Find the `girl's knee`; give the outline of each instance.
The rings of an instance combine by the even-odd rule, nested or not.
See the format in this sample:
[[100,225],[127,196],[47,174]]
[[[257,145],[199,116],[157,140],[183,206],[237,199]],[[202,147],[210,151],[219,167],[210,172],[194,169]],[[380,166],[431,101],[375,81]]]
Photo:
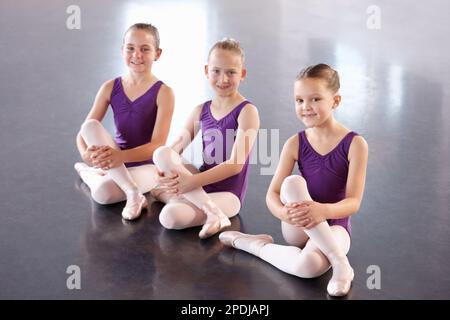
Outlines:
[[306,181],[302,176],[298,175],[293,175],[286,177],[283,181],[281,188],[283,189],[288,188],[306,188],[307,184],[306,185]]
[[230,192],[214,192],[208,194],[212,201],[222,210],[225,215],[229,218],[236,216],[240,211],[241,207],[241,203],[239,198],[234,194]]
[[306,200],[311,200],[308,190],[306,180],[302,176],[296,175],[292,175],[286,178],[285,178],[281,186],[280,195],[281,200],[283,203],[300,202]]
[[99,185],[93,190],[91,190],[91,196],[94,201],[100,204],[104,205],[116,203],[125,200],[126,198],[122,191],[116,186],[114,181],[108,180]]
[[177,230],[182,229],[182,228],[178,222],[177,215],[178,211],[173,205],[167,204],[166,204],[161,211],[159,216],[159,220],[161,224],[164,228],[169,229]]
[[160,146],[154,151],[152,159],[159,169],[163,171],[170,171],[176,166],[180,164],[181,164],[180,156],[169,147],[167,146]]
[[94,201],[102,205],[112,204],[116,202],[112,195],[108,193],[101,190],[96,190],[92,192],[91,191],[91,196]]
[[98,120],[94,119],[87,119],[81,126],[80,133],[83,135],[84,132],[89,132],[101,127],[102,125]]
[[167,146],[161,146],[154,150],[153,155],[153,160],[156,161],[154,160],[158,161],[158,160],[162,161],[169,156],[170,156],[170,152],[171,148]]

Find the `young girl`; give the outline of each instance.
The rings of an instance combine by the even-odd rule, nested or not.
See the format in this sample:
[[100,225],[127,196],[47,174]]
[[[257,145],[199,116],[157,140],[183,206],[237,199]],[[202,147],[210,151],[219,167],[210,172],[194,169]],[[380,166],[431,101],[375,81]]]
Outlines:
[[[339,79],[337,72],[327,65],[319,64],[303,69],[296,78],[294,89],[297,116],[308,129],[290,137],[284,145],[276,172],[269,187],[266,199],[268,207],[274,216],[281,220],[283,238],[292,246],[275,245],[270,235],[249,235],[234,231],[222,232],[219,237],[223,244],[246,251],[259,257],[285,272],[304,278],[318,277],[326,272],[331,264],[333,275],[326,289],[331,296],[342,296],[348,294],[354,274],[346,255],[350,247],[350,216],[358,211],[363,196],[369,147],[363,138],[346,128],[335,120],[333,112],[339,105],[341,98],[338,93]],[[302,176],[290,174],[296,162]]]
[[[152,193],[158,199],[166,203],[160,214],[160,222],[166,229],[180,229],[203,225],[199,235],[202,239],[210,237],[230,224],[229,218],[237,214],[242,206],[247,186],[249,156],[259,128],[259,116],[256,107],[246,100],[238,91],[240,83],[246,76],[244,65],[244,53],[238,42],[232,39],[225,39],[216,43],[209,52],[208,63],[205,67],[205,73],[215,93],[214,100],[198,105],[188,118],[183,132],[171,147],[159,147],[154,154],[154,161],[161,175]],[[180,155],[194,138],[199,130],[198,122],[202,130],[203,152],[203,165],[198,169],[189,164],[183,165]]]
[[[124,76],[110,80],[104,83],[99,90],[92,107],[77,137],[77,146],[84,163],[76,163],[75,168],[84,182],[90,187],[92,198],[100,204],[109,204],[127,200],[126,205],[122,213],[123,218],[129,220],[136,219],[147,205],[146,198],[141,194],[149,191],[154,184],[157,177],[157,172],[152,160],[154,150],[165,143],[167,138],[174,107],[174,98],[172,90],[155,77],[152,73],[152,64],[159,59],[162,51],[159,47],[159,34],[157,28],[150,24],[139,23],[130,27],[125,33],[122,48],[122,54],[129,73]],[[116,129],[116,135],[114,140],[100,123],[107,111],[109,104],[112,107]]]

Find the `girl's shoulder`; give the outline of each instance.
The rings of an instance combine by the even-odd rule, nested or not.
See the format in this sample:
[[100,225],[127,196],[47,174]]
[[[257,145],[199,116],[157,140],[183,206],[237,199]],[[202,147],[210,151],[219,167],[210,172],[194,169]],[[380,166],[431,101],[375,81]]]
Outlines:
[[295,146],[299,144],[299,141],[300,133],[295,133],[286,140],[285,145],[290,146]]
[[257,108],[254,104],[247,100],[244,101],[248,102],[243,106],[242,111],[242,112],[246,111],[244,112],[254,112],[258,113],[258,109]]
[[353,159],[359,160],[361,157],[366,158],[367,158],[368,154],[368,144],[366,140],[360,135],[356,134],[358,135],[354,135],[349,147],[348,152],[348,160],[350,161]]
[[201,103],[197,105],[192,109],[191,114],[191,119],[192,117],[195,119],[199,121],[200,121],[201,116],[204,111],[204,109],[210,101],[206,101],[206,102]]
[[248,100],[244,100],[248,102],[244,105],[243,106],[239,113],[238,120],[239,121],[246,118],[252,118],[259,119],[259,114],[258,110],[255,105],[254,105],[250,102]]
[[112,91],[113,88],[116,82],[120,82],[120,77],[116,78],[110,79],[106,81],[102,84],[101,88]]
[[300,135],[301,134],[297,133],[287,139],[283,147],[283,152],[289,154],[291,158],[292,158],[297,161],[298,159],[298,155],[300,139]]
[[159,82],[161,83],[158,93],[158,98],[163,97],[161,98],[168,97],[173,97],[174,95],[173,89],[165,83],[162,81],[158,79],[155,83],[155,84]]
[[98,91],[98,95],[102,97],[107,100],[109,100],[114,87],[117,80],[118,79],[120,80],[120,78],[115,78],[106,81],[103,83]]
[[351,152],[352,148],[354,149],[361,150],[368,150],[368,144],[366,140],[361,135],[357,134],[356,133],[353,137],[352,142],[351,140],[350,148],[349,152]]

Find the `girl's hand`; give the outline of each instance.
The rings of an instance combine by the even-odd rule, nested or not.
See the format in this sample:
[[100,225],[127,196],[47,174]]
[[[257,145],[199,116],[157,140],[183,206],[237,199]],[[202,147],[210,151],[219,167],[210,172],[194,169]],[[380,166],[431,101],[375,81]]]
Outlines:
[[102,146],[97,151],[93,152],[91,158],[92,163],[97,167],[101,168],[104,170],[108,170],[112,168],[118,167],[124,163],[123,152],[120,150],[112,148],[109,146]]
[[177,182],[176,183],[174,188],[175,194],[180,195],[193,190],[199,187],[195,185],[195,180],[194,175],[190,175],[183,173],[178,173],[176,177],[172,179]]
[[290,223],[294,225],[299,227],[303,227],[309,229],[315,226],[321,222],[326,220],[326,214],[327,208],[325,204],[320,203],[313,201],[301,201],[303,202],[293,204],[292,208],[288,209],[288,216]]
[[84,152],[82,156],[83,161],[90,166],[93,166],[92,159],[92,154],[97,151],[99,150],[100,146],[93,145],[93,146],[88,147]]
[[178,176],[172,177],[167,177],[162,171],[161,173],[158,169],[157,173],[158,175],[156,179],[156,184],[150,191],[151,195],[156,198],[160,198],[159,197],[163,192],[176,193],[175,185],[178,183],[173,179]]
[[297,202],[293,202],[293,203],[286,203],[282,209],[281,214],[284,218],[283,220],[288,223],[293,225],[297,225],[298,221],[297,217],[299,216],[300,212],[298,208],[298,206],[301,204]]

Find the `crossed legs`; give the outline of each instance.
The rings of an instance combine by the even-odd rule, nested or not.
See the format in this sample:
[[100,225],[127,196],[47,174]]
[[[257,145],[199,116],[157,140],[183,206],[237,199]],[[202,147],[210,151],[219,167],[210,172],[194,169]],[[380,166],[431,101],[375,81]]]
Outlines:
[[[325,221],[309,229],[301,228],[282,222],[282,234],[289,246],[273,244],[271,237],[267,235],[248,235],[233,231],[221,233],[220,237],[223,243],[248,252],[257,256],[281,270],[287,273],[304,278],[310,278],[322,275],[332,266],[333,274],[327,288],[329,294],[335,296],[341,296],[348,293],[353,277],[353,270],[350,266],[346,254],[350,247],[350,238],[346,230],[340,226],[330,226]],[[290,176],[284,180],[281,188],[280,199],[284,203],[298,202],[311,199],[308,192],[304,178],[300,176]]]
[[[126,205],[122,213],[123,218],[130,220],[137,218],[140,214],[142,209],[147,206],[146,198],[141,194],[149,191],[155,183],[156,171],[154,165],[146,165],[127,169],[123,164],[115,168],[112,168],[106,171],[88,166],[84,163],[76,163],[75,167],[81,178],[90,187],[92,199],[101,204],[109,204],[127,200]],[[88,147],[94,145],[107,145],[113,148],[119,148],[109,134],[100,122],[93,119],[89,119],[84,122],[81,127],[80,133]]]
[[[203,226],[198,236],[203,239],[210,237],[231,224],[228,218],[238,214],[240,207],[240,201],[235,195],[229,192],[221,192],[208,194],[201,187],[183,194],[180,198],[166,193],[161,195],[160,198],[166,205],[161,212],[160,217],[161,224],[165,227],[171,229],[181,229],[201,225]],[[182,173],[192,175],[192,172],[183,165],[181,156],[166,145],[155,150],[153,159],[159,171],[163,172],[167,176],[172,176],[178,173]]]

